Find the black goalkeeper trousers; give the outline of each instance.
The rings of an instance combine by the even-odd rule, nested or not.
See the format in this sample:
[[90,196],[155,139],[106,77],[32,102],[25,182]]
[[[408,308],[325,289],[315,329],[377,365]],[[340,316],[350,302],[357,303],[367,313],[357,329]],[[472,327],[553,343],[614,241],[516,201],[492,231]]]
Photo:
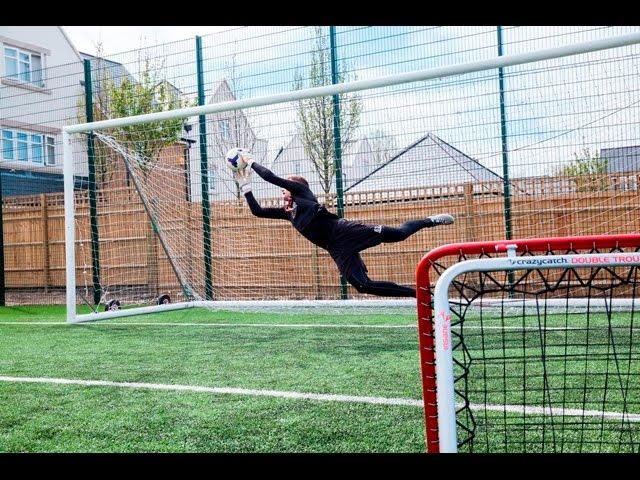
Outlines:
[[427,228],[433,226],[433,222],[429,219],[425,219],[419,220],[408,221],[398,227],[393,227],[383,226],[381,232],[383,243],[391,243],[403,241],[411,235],[424,228]]
[[392,297],[416,297],[416,290],[412,288],[402,286],[392,282],[382,281],[376,281],[372,280],[368,277],[366,268],[361,261],[360,265],[353,268],[345,278],[359,293],[365,293],[379,296]]
[[[367,274],[367,269],[358,252],[350,254],[348,259],[343,262],[344,266],[341,271],[346,280],[360,293],[365,293],[379,296],[396,297],[416,297],[416,290],[412,288],[402,286],[392,282],[371,280]],[[432,226],[431,220],[421,220],[409,221],[398,227],[383,226],[380,228],[372,230],[372,235],[378,235],[378,239],[373,243],[391,243],[403,241],[411,235],[424,228]]]

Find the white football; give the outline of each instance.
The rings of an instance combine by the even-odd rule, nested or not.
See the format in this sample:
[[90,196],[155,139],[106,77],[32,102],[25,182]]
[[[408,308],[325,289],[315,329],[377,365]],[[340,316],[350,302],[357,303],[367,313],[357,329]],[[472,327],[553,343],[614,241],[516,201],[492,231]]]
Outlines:
[[245,157],[247,157],[251,154],[246,149],[240,148],[231,148],[227,153],[225,157],[227,166],[231,171],[235,172],[242,169],[246,168],[247,164]]

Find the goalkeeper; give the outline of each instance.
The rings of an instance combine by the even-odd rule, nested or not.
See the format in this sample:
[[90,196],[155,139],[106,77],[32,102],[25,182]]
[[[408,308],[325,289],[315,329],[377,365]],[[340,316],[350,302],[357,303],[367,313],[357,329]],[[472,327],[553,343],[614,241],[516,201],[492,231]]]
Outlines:
[[[234,175],[253,215],[258,217],[288,220],[300,234],[316,245],[328,251],[343,276],[358,292],[381,296],[396,297],[416,297],[415,289],[399,285],[391,282],[371,280],[367,274],[367,269],[359,253],[363,250],[385,243],[400,242],[422,229],[454,223],[454,219],[451,215],[445,214],[436,215],[420,220],[409,221],[397,227],[382,225],[369,225],[340,218],[318,203],[317,199],[310,189],[307,180],[294,174],[286,179],[277,176],[267,168],[255,162],[247,151],[240,149],[232,149],[227,155],[227,160],[239,167]],[[250,179],[252,169],[263,179],[281,188],[285,206],[280,208],[261,208],[252,193]]]

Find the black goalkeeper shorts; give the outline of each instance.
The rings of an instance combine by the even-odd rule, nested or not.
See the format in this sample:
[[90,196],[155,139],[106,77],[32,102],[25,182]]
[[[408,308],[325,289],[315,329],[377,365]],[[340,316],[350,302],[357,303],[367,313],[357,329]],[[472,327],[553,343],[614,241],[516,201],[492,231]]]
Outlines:
[[329,253],[336,263],[341,273],[346,277],[355,268],[364,268],[365,273],[367,271],[359,254],[360,251],[376,246],[382,243],[382,225],[372,225],[340,219],[334,226],[328,248]]

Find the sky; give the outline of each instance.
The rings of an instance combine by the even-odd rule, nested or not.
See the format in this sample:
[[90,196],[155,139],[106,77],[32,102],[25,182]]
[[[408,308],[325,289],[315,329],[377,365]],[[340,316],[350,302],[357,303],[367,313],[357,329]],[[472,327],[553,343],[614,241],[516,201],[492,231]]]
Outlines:
[[[507,70],[506,95],[510,158],[513,176],[549,173],[559,165],[572,159],[575,152],[585,143],[596,149],[623,146],[635,141],[634,128],[640,108],[636,99],[638,71],[637,46],[591,54],[587,63],[571,58],[514,67]],[[185,44],[149,49],[149,53],[162,59],[167,79],[187,94],[195,93],[194,46],[190,40],[197,35],[203,35],[205,85],[211,90],[223,78],[229,78],[229,67],[233,62],[238,78],[236,97],[241,98],[267,95],[292,90],[295,73],[308,70],[313,40],[311,29],[299,27],[138,27],[63,27],[79,51],[94,53],[98,42],[102,42],[105,56],[129,51],[111,58],[124,64],[135,75],[138,48],[189,39]],[[364,101],[359,135],[370,137],[373,131],[382,129],[404,147],[430,131],[498,173],[502,167],[497,71],[492,71],[360,93]],[[348,59],[349,69],[364,79],[493,57],[497,55],[495,26],[396,27],[338,27],[338,58]],[[505,55],[558,46],[637,31],[639,27],[616,27],[604,29],[593,27],[504,27]],[[275,151],[287,143],[295,132],[295,110],[289,105],[245,110],[256,136],[270,140],[270,149]],[[236,28],[225,35],[209,35]]]
[[237,28],[233,26],[62,26],[65,31],[78,50],[85,53],[95,54],[97,44],[102,41],[104,54],[109,55],[127,51],[141,47],[181,40]]

